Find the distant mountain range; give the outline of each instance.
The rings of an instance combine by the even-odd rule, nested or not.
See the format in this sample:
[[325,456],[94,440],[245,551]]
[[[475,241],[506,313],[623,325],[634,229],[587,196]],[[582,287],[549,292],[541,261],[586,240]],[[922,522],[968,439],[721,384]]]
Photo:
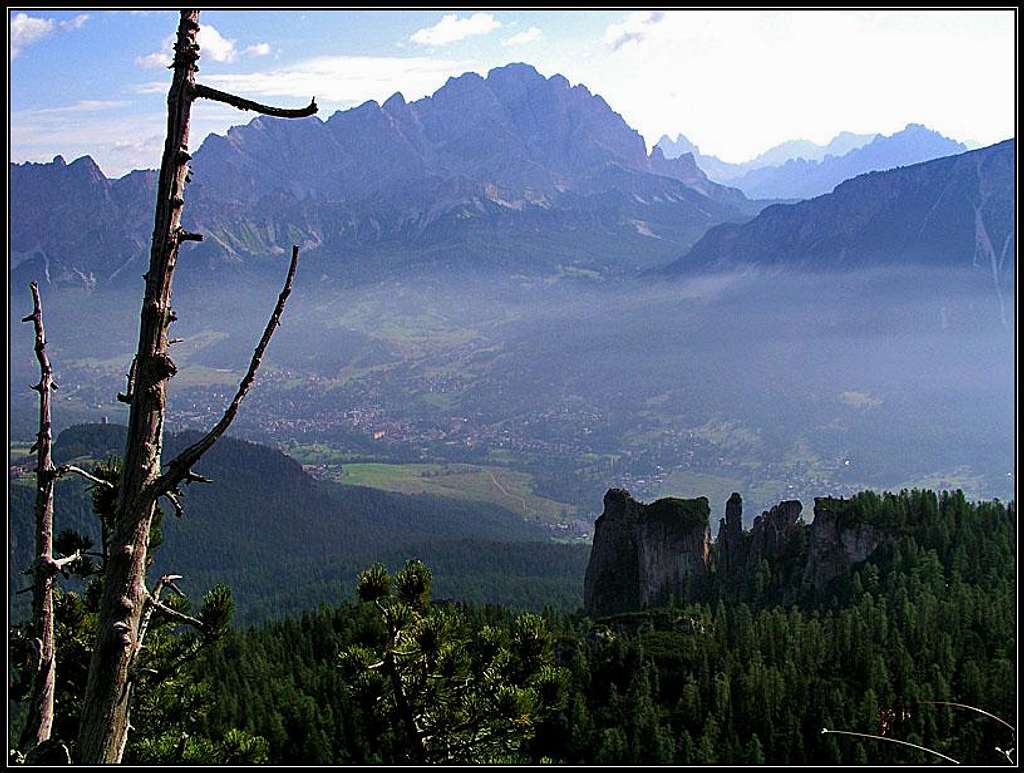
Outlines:
[[791,159],[781,166],[754,169],[732,182],[751,197],[784,199],[811,198],[829,193],[843,181],[864,173],[892,169],[965,152],[967,148],[964,144],[945,137],[919,124],[910,124],[905,129],[890,136],[878,136],[870,142],[841,156],[827,156],[820,160]]
[[[491,70],[485,78],[471,72],[450,80],[432,96],[410,103],[397,93],[381,105],[373,101],[328,117],[289,121],[262,117],[206,139],[193,157],[193,180],[186,194],[185,225],[206,235],[206,242],[189,250],[193,264],[256,267],[298,242],[324,275],[345,279],[385,275],[402,268],[455,264],[463,269],[547,274],[583,270],[622,276],[662,263],[695,242],[712,224],[746,220],[761,208],[737,190],[711,182],[693,162],[646,153],[644,139],[598,96],[558,75],[546,79],[528,65],[516,64]],[[23,164],[11,166],[11,234],[13,267],[58,283],[101,284],[145,271],[155,177],[153,172],[136,172],[118,180],[107,180],[89,157],[71,163]]]
[[[824,147],[800,140],[777,146],[745,165],[727,165],[703,154],[684,137],[663,138],[649,155],[642,137],[598,95],[557,75],[546,78],[526,64],[510,64],[481,76],[472,72],[450,80],[433,95],[410,103],[399,94],[331,115],[292,121],[262,117],[206,139],[195,153],[184,213],[185,227],[205,234],[205,242],[186,248],[191,271],[181,281],[202,281],[209,271],[259,275],[280,270],[280,258],[296,242],[303,249],[307,277],[346,284],[427,270],[541,277],[628,277],[663,266],[689,251],[713,227],[726,224],[691,254],[710,258],[721,234],[746,234],[740,227],[773,201],[816,196],[857,175],[963,152],[964,146],[917,124],[891,136],[840,134]],[[69,164],[59,156],[51,162],[10,165],[10,263],[13,281],[41,280],[53,284],[91,288],[137,282],[148,263],[156,172],[140,171],[109,180],[88,155]],[[851,250],[864,203],[843,195],[831,200],[832,242],[823,237],[801,260],[813,260],[817,250]],[[942,206],[971,214],[969,189],[944,192]],[[878,231],[871,236],[880,251],[892,233]],[[964,225],[967,242],[973,245],[973,231]]]
[[817,162],[828,156],[841,156],[874,140],[878,134],[857,134],[849,132],[842,132],[824,145],[801,139],[787,141],[773,147],[749,161],[741,163],[730,163],[711,155],[706,155],[683,134],[678,134],[675,140],[664,134],[656,145],[667,158],[674,158],[687,153],[693,154],[697,165],[715,180],[723,182],[736,179],[755,169],[781,165],[793,159],[803,159]]
[[827,145],[821,146],[802,139],[784,143],[743,164],[730,164],[711,156],[700,155],[699,150],[681,135],[674,142],[663,136],[657,146],[669,157],[683,153],[695,153],[696,164],[714,180],[734,186],[753,199],[804,199],[826,194],[843,181],[867,172],[896,168],[966,151],[966,145],[946,137],[920,124],[909,124],[902,130],[891,135],[859,135],[846,132],[839,134]]
[[726,224],[711,229],[686,255],[665,268],[665,274],[676,275],[713,270],[733,270],[745,267],[829,270],[904,264],[976,269],[990,276],[1001,299],[1012,294],[1015,265],[1015,140],[1008,140],[989,147],[889,171],[864,174],[839,184],[833,193],[800,203],[769,206],[747,224]]

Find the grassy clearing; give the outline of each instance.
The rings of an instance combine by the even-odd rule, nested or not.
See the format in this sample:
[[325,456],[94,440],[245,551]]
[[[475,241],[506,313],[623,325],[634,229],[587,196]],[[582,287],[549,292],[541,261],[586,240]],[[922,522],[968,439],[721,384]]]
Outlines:
[[363,454],[342,451],[321,443],[285,443],[280,448],[282,452],[304,465],[336,465],[355,460],[366,458]]
[[339,483],[364,486],[402,493],[413,494],[423,493],[452,498],[489,502],[510,510],[532,520],[548,523],[559,523],[575,516],[575,507],[534,494],[532,476],[527,473],[511,471],[505,468],[458,464],[407,464],[347,463],[333,476]]

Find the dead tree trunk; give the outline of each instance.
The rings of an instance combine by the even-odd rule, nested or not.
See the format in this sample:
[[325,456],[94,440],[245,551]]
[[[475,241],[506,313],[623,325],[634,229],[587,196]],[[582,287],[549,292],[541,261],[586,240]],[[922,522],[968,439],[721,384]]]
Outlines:
[[40,367],[40,382],[33,387],[39,394],[39,428],[35,445],[37,454],[35,516],[35,563],[33,569],[33,633],[38,653],[37,669],[33,680],[27,723],[21,736],[19,745],[23,752],[50,739],[54,716],[55,672],[53,586],[55,573],[53,569],[53,504],[56,473],[52,460],[52,444],[50,392],[58,387],[53,380],[53,372],[47,355],[41,301],[37,284],[33,281],[31,288],[33,299],[33,314],[24,318],[24,322],[33,322],[35,331],[35,353]]
[[39,286],[33,281],[30,285],[33,300],[33,312],[21,321],[34,323],[35,344],[34,348],[40,371],[40,382],[31,388],[39,393],[39,428],[33,449],[37,454],[36,479],[37,490],[34,510],[35,532],[35,561],[28,573],[32,575],[33,613],[31,628],[36,662],[30,693],[27,720],[19,739],[21,753],[30,753],[50,739],[55,716],[55,691],[57,663],[55,645],[54,587],[55,577],[80,558],[80,551],[56,560],[53,553],[54,494],[57,480],[68,474],[75,473],[99,485],[110,486],[110,484],[73,465],[54,466],[52,458],[51,392],[58,389],[46,349],[46,340]]
[[199,49],[197,41],[199,10],[181,11],[175,46],[172,83],[168,96],[167,134],[159,176],[153,238],[140,324],[139,343],[124,400],[131,405],[121,484],[104,574],[97,632],[83,704],[78,745],[78,760],[85,763],[115,763],[121,760],[129,731],[129,707],[134,676],[132,666],[145,607],[151,598],[145,583],[151,522],[160,496],[168,496],[177,508],[177,484],[197,479],[190,468],[227,428],[249,387],[289,293],[297,261],[298,247],[294,248],[285,287],[247,373],[223,418],[200,442],[187,450],[161,475],[161,451],[166,401],[166,382],[177,370],[168,353],[168,327],[175,317],[171,307],[172,279],[180,243],[203,238],[180,227],[189,157],[188,149],[191,102],[200,97],[222,101],[244,110],[253,110],[282,117],[304,117],[316,113],[315,101],[300,110],[280,110],[195,85]]

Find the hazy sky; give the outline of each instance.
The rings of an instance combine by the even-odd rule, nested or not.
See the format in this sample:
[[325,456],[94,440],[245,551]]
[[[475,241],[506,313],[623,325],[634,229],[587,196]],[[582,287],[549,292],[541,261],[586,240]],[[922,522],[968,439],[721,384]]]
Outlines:
[[[398,90],[409,100],[430,94],[452,76],[522,60],[548,76],[559,73],[603,96],[652,145],[663,134],[684,133],[706,153],[741,162],[786,139],[805,138],[824,143],[840,131],[891,133],[917,121],[959,140],[986,145],[1014,135],[1014,11],[810,11],[788,12],[720,11],[435,11],[203,11],[199,81],[257,98],[298,107],[314,95],[321,106],[320,118],[370,99],[381,102]],[[69,161],[88,152],[111,177],[139,167],[158,167],[164,132],[168,52],[177,21],[177,12],[8,10],[11,161],[48,160],[60,152]],[[226,106],[201,102],[193,109],[193,143],[253,117]]]

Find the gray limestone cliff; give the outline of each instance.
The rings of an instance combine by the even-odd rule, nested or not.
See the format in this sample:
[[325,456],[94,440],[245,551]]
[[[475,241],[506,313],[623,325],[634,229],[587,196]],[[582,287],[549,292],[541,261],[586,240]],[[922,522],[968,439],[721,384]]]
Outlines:
[[789,500],[781,502],[755,519],[751,532],[751,539],[747,561],[749,565],[756,566],[761,559],[772,561],[779,559],[798,534],[802,525],[800,519],[802,504],[796,500]]
[[604,497],[604,512],[596,521],[593,545],[584,583],[584,604],[589,615],[602,616],[666,603],[673,594],[683,596],[689,580],[706,576],[711,570],[710,510],[707,498],[687,499],[665,498],[648,505],[634,500],[626,490],[611,488]]
[[726,504],[726,517],[720,520],[720,524],[717,542],[718,548],[718,561],[716,569],[721,572],[728,573],[734,573],[741,567],[745,565],[746,560],[742,521],[742,499],[739,493],[733,491]]
[[859,501],[828,497],[815,499],[813,523],[803,521],[801,502],[794,500],[783,501],[755,518],[750,532],[742,530],[742,496],[733,492],[726,504],[726,516],[720,522],[717,545],[711,546],[708,499],[664,498],[648,505],[633,499],[625,489],[610,489],[604,497],[604,512],[596,521],[594,539],[584,585],[585,611],[596,617],[663,605],[676,596],[683,600],[693,600],[698,581],[706,579],[745,598],[750,594],[788,604],[825,590],[829,584],[869,558],[895,536],[884,524],[870,523]]
[[784,501],[755,518],[750,532],[742,532],[742,499],[735,492],[726,503],[726,518],[722,520],[715,552],[715,569],[721,580],[736,588],[749,585],[760,563],[764,561],[778,570],[777,575],[785,578],[793,595],[802,587],[805,591],[820,592],[834,579],[850,571],[853,566],[866,560],[890,538],[885,528],[864,522],[854,501],[838,498],[815,498],[813,523],[807,525],[801,517],[802,504],[795,500]]
[[814,517],[811,533],[810,547],[804,572],[804,585],[820,589],[833,579],[847,572],[855,564],[865,561],[885,542],[887,535],[878,527],[858,521],[855,513],[851,512],[849,501],[837,498],[815,498]]

